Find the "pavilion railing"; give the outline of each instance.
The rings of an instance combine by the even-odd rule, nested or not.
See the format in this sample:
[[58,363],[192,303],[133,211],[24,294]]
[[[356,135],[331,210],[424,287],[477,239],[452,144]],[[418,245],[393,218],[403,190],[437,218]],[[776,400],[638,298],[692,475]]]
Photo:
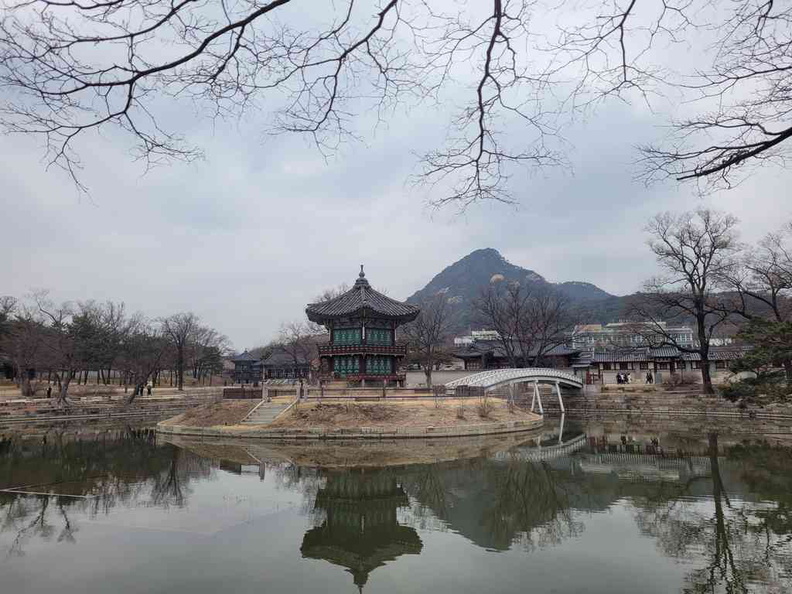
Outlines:
[[356,344],[358,345],[320,345],[318,348],[319,355],[368,354],[381,354],[402,356],[406,356],[406,347],[401,345]]

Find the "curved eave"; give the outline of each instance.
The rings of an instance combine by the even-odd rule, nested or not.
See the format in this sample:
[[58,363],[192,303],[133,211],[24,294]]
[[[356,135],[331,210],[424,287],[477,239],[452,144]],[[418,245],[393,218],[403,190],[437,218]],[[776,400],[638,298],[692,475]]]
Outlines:
[[392,320],[402,323],[410,322],[416,319],[420,312],[417,308],[413,311],[399,315],[388,314],[380,312],[368,307],[362,307],[346,312],[332,314],[330,315],[314,311],[313,312],[309,306],[305,311],[309,320],[315,323],[322,324],[343,318],[354,317],[359,317],[376,318]]

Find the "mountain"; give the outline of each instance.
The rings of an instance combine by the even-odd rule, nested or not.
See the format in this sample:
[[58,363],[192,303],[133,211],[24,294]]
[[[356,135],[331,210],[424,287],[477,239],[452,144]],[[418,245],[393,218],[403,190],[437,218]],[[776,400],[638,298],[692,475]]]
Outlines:
[[618,320],[622,307],[622,298],[615,296],[588,282],[572,281],[557,283],[550,283],[539,273],[510,263],[494,248],[477,249],[446,268],[438,274],[424,287],[408,298],[406,302],[416,304],[440,292],[445,293],[457,312],[457,331],[465,331],[476,325],[472,303],[493,280],[505,280],[551,287],[568,297],[570,301],[586,310],[586,321],[593,323],[605,323]]

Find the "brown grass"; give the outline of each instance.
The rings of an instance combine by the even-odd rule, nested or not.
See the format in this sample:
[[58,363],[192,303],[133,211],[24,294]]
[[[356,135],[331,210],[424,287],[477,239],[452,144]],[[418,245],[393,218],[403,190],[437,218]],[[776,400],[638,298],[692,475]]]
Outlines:
[[162,424],[170,425],[182,425],[198,427],[206,427],[239,424],[260,400],[224,400],[222,401],[194,407],[175,417],[169,419]]
[[455,426],[480,424],[484,422],[494,422],[536,419],[532,413],[518,409],[510,412],[505,402],[491,398],[488,404],[489,412],[486,421],[477,415],[459,415],[460,408],[466,404],[460,400],[444,400],[438,408],[432,399],[418,401],[403,401],[368,403],[355,402],[341,403],[317,403],[301,404],[273,423],[270,427],[291,428],[315,427],[319,428],[402,427]]

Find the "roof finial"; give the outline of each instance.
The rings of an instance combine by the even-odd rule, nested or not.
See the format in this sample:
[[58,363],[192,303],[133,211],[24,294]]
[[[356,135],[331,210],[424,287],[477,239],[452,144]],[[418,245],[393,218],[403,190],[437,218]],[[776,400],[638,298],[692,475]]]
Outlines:
[[364,267],[363,263],[362,265],[361,263],[360,268],[359,278],[365,278]]

